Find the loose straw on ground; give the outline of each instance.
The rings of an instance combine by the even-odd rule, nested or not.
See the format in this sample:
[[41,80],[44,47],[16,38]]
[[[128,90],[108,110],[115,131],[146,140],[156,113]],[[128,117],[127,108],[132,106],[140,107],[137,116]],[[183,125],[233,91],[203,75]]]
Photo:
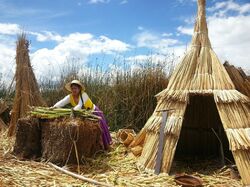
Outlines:
[[58,166],[51,163],[48,163],[50,166],[60,171],[73,177],[79,179],[90,183],[93,184],[100,186],[108,187],[112,187],[111,185],[99,182],[95,180],[89,178],[83,177],[85,176],[79,175],[77,174],[64,169]]

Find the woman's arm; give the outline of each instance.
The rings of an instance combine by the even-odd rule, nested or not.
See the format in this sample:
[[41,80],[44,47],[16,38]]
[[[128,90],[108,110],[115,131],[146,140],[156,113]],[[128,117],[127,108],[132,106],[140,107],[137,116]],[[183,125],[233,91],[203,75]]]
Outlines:
[[66,105],[70,103],[70,95],[68,95],[61,100],[56,103],[53,107],[58,108],[64,107]]

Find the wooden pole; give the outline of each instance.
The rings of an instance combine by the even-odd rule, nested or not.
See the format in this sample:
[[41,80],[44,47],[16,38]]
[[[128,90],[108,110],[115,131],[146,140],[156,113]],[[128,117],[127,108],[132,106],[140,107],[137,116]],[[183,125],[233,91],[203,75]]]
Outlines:
[[167,111],[169,110],[161,110],[162,112],[162,122],[160,128],[160,132],[158,148],[156,160],[155,170],[155,174],[159,174],[161,170],[162,160],[163,155],[164,141],[165,136],[164,135],[164,131],[167,119]]
[[221,165],[224,166],[225,164],[225,160],[223,146],[221,139],[220,140],[221,134],[221,127],[219,127],[219,135],[217,134],[213,128],[212,129],[212,130],[217,138],[220,144],[220,155]]
[[64,173],[73,177],[89,183],[99,186],[108,187],[113,187],[113,186],[108,184],[102,183],[92,179],[84,177],[85,176],[79,175],[70,171],[64,169],[58,166],[51,163],[48,163],[48,165]]

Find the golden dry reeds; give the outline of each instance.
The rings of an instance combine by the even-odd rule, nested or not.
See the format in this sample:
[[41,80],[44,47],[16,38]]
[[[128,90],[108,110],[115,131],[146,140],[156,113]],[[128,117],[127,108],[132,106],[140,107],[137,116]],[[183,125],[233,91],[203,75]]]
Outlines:
[[[127,186],[135,187],[142,186],[140,187],[151,186],[177,186],[174,180],[174,176],[170,176],[163,173],[159,175],[151,174],[145,172],[139,169],[136,165],[136,159],[128,153],[127,155],[127,150],[123,145],[115,144],[112,150],[108,153],[98,155],[94,158],[84,160],[84,164],[80,166],[80,174],[91,179],[114,186],[124,187]],[[13,148],[14,139],[13,137],[9,138],[6,136],[6,132],[0,132],[0,186],[15,186],[19,187],[24,186],[95,186],[91,184],[74,178],[68,175],[59,172],[44,162],[40,162],[20,160],[9,154]],[[201,178],[205,187],[218,186],[226,186],[237,187],[242,185],[239,179],[232,176],[232,169],[228,168],[218,169],[213,163],[207,162],[197,163],[196,167],[200,168],[200,165],[207,165],[206,170],[201,170],[197,171],[192,168],[188,168],[184,163],[179,163],[177,167],[182,168],[182,170],[187,172],[191,175]],[[77,166],[73,165],[68,165],[62,168],[76,173],[77,170]],[[115,133],[112,133],[112,137],[116,137]]]
[[249,78],[243,70],[242,68],[238,68],[234,66],[229,64],[230,63],[226,61],[224,64],[224,66],[226,69],[237,90],[241,92],[243,94],[249,97],[250,97],[250,80]]
[[[219,129],[219,124],[223,126],[229,141],[229,145],[242,178],[243,183],[250,186],[250,161],[249,157],[250,145],[249,133],[250,123],[250,110],[249,105],[250,99],[235,89],[235,87],[226,70],[220,62],[212,48],[208,35],[208,30],[206,20],[205,8],[206,0],[198,0],[198,12],[194,29],[194,33],[189,51],[185,55],[178,66],[173,73],[165,90],[156,95],[157,99],[157,105],[154,112],[132,144],[134,146],[143,144],[143,149],[141,155],[138,160],[138,165],[142,168],[151,171],[155,170],[159,139],[160,126],[162,122],[162,115],[160,111],[170,109],[164,131],[165,135],[163,155],[162,160],[161,171],[169,174],[180,136],[180,132],[183,131],[183,123],[186,129],[191,127],[193,122],[187,119],[199,120],[199,118],[209,119],[207,115],[216,116],[218,113],[222,124],[217,123],[216,117],[212,120],[210,125],[206,126],[201,122],[194,128],[210,130],[214,125]],[[191,106],[190,101],[193,96],[203,97],[207,96],[211,98],[215,109],[202,114],[204,116],[197,116],[194,112],[193,116],[187,116],[184,121],[184,117]],[[206,107],[209,109],[212,105],[206,102],[199,102],[195,110],[199,112],[202,107]],[[191,137],[185,141],[192,141],[193,136]],[[212,143],[208,141],[207,144]],[[210,136],[214,135],[210,133]]]
[[16,84],[15,95],[13,104],[13,108],[11,112],[11,118],[10,125],[8,133],[9,136],[11,136],[15,133],[17,120],[22,117],[26,117],[25,116],[29,110],[29,106],[42,106],[46,105],[44,101],[41,96],[37,82],[31,64],[29,56],[29,43],[27,39],[25,34],[21,34],[18,38],[16,49],[16,71],[15,76]]

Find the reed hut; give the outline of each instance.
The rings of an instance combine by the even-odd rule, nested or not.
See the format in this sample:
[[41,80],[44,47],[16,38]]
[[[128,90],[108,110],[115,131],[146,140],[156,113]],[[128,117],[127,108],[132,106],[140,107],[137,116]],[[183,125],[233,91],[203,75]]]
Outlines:
[[[205,7],[206,0],[198,0],[198,12],[191,44],[189,49],[172,75],[166,89],[156,95],[157,101],[157,105],[152,115],[134,141],[130,146],[133,147],[140,145],[143,147],[141,155],[138,159],[138,165],[147,170],[155,171],[158,163],[158,146],[163,143],[163,148],[162,157],[160,157],[160,172],[169,173],[175,156],[187,154],[196,155],[202,155],[208,157],[219,152],[219,142],[214,134],[221,135],[221,140],[225,132],[226,139],[244,184],[250,185],[250,115],[249,98],[238,91],[236,89],[226,70],[220,62],[212,48],[208,35]],[[166,122],[162,131],[160,129],[162,121],[162,110],[167,110],[172,109],[168,113]],[[160,141],[160,133],[164,131],[164,138]]]
[[11,117],[10,126],[8,131],[8,135],[11,136],[15,133],[17,121],[18,119],[26,116],[28,111],[29,111],[29,106],[44,106],[45,104],[44,100],[42,99],[36,79],[30,62],[29,53],[29,43],[27,39],[26,41],[26,37],[25,34],[21,34],[18,38],[16,49],[16,69],[15,78],[16,84],[15,95],[13,103],[13,108],[11,112]]
[[224,66],[226,69],[237,90],[244,94],[245,95],[249,97],[250,97],[250,80],[248,76],[246,74],[242,68],[238,68],[234,66],[229,64],[230,63],[226,61],[224,64]]

